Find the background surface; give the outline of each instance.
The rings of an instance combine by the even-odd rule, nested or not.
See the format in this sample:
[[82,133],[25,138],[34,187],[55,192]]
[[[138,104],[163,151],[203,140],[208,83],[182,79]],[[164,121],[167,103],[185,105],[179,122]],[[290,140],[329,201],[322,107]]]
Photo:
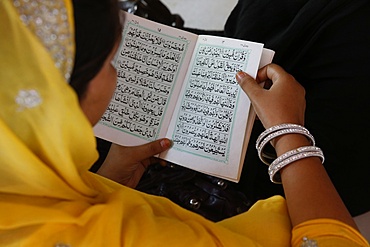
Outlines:
[[170,10],[172,14],[178,14],[184,19],[185,23],[185,27],[202,29],[213,30],[222,30],[227,18],[236,4],[238,0],[161,0]]

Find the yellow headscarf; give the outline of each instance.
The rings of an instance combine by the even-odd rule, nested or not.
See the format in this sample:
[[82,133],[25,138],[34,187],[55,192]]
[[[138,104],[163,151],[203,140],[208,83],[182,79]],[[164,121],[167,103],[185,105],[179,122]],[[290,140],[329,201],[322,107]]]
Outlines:
[[[166,199],[150,196],[119,185],[87,171],[96,158],[95,139],[90,124],[81,110],[75,93],[68,84],[74,56],[73,14],[70,0],[55,0],[51,1],[37,0],[0,0],[0,201],[0,246],[53,246],[57,247],[94,246],[243,246],[290,246],[291,228],[284,200],[280,196],[256,203],[249,212],[216,224],[181,208]],[[357,242],[362,242],[359,236]]]
[[[33,1],[26,4],[21,1],[7,1],[1,1],[0,10],[0,31],[2,35],[0,42],[0,65],[1,69],[0,80],[0,130],[1,134],[0,149],[0,175],[0,192],[5,193],[53,197],[63,199],[76,199],[84,195],[90,197],[98,194],[85,185],[80,176],[81,172],[86,170],[97,157],[91,127],[80,109],[76,95],[66,81],[66,74],[70,73],[70,69],[67,64],[73,61],[73,32],[71,4],[69,1],[49,1],[49,9],[41,13],[26,10],[28,6],[46,1]],[[42,33],[41,29],[37,28],[38,24],[44,27],[49,25],[50,33],[44,33],[37,37],[34,33]],[[53,51],[62,52],[65,54],[56,54],[63,59],[53,58]],[[57,26],[62,26],[64,21],[68,29],[60,30]],[[52,39],[47,46],[45,39]],[[66,35],[65,30],[70,31]]]
[[[99,209],[90,206],[105,203],[109,197],[110,192],[119,185],[91,174],[88,170],[97,158],[94,135],[90,124],[80,108],[76,94],[67,83],[72,69],[74,53],[74,32],[72,4],[69,0],[44,1],[40,0],[27,1],[23,0],[0,0],[0,6],[0,66],[1,70],[0,75],[0,246],[40,246],[44,245],[51,246],[46,237],[42,225],[50,232],[51,243],[58,244],[58,237],[53,233],[61,231],[64,227],[53,229],[49,224],[81,224],[86,220],[80,215]],[[88,239],[89,234],[85,234],[86,238],[79,239]]]

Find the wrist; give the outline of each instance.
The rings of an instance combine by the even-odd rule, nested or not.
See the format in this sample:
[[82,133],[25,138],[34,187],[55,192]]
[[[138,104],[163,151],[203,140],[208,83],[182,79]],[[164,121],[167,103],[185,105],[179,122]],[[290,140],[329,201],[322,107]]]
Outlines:
[[275,149],[276,153],[278,156],[290,150],[292,150],[303,146],[307,146],[310,145],[310,141],[308,140],[306,136],[300,134],[292,133],[293,134],[288,134],[281,136],[278,137],[271,141],[272,145]]
[[[281,183],[280,170],[299,160],[311,157],[317,157],[321,159],[321,163],[323,163],[325,158],[321,149],[315,146],[315,140],[308,130],[301,125],[285,123],[274,126],[267,129],[257,138],[256,145],[259,157],[264,164],[268,165],[268,172],[270,179],[273,183]],[[270,155],[264,150],[269,142],[275,149],[274,154]]]
[[256,143],[256,147],[258,155],[262,162],[266,164],[266,165],[270,165],[272,160],[277,157],[276,149],[270,155],[264,148],[270,144],[274,147],[280,141],[275,141],[280,137],[292,134],[298,134],[304,136],[309,139],[311,145],[315,146],[315,142],[314,138],[307,129],[300,125],[294,124],[285,123],[283,124],[276,125],[267,129],[263,132],[260,135],[257,139]]

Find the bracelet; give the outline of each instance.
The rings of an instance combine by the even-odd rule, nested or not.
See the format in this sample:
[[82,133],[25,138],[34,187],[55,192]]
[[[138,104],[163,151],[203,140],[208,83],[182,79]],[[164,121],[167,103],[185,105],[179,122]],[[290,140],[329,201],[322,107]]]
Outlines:
[[306,146],[304,147],[298,148],[287,152],[278,157],[271,165],[268,170],[269,176],[270,176],[270,180],[274,183],[279,184],[281,183],[281,179],[279,171],[286,166],[298,160],[310,157],[318,157],[320,158],[322,163],[324,163],[325,158],[321,149],[317,147],[311,146]]
[[284,123],[282,124],[276,125],[269,128],[262,132],[259,136],[256,142],[256,143],[260,143],[262,139],[263,139],[268,135],[278,130],[284,129],[295,128],[299,128],[303,127],[306,131],[309,131],[302,126],[295,124],[290,124]]
[[279,163],[286,159],[295,155],[298,153],[307,152],[319,152],[322,150],[318,147],[314,146],[304,146],[287,152],[281,155],[277,158],[271,163],[270,167],[274,167],[275,166]]
[[[266,143],[267,145],[270,141],[279,136],[287,134],[300,134],[304,135],[309,139],[312,146],[315,146],[315,141],[314,137],[310,134],[308,130],[302,126],[295,124],[279,124],[281,125],[277,125],[265,130],[258,138],[256,142],[256,148],[258,152],[258,155],[261,161],[267,165],[270,165],[271,162],[267,159],[272,159],[271,155],[265,153],[264,148],[265,150]],[[272,158],[276,158],[276,155]]]

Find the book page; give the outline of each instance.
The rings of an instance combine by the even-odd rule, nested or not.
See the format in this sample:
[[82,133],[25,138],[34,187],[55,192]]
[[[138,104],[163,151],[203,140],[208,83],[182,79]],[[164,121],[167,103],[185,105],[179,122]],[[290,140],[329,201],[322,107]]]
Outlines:
[[131,146],[143,144],[164,137],[176,103],[196,41],[197,35],[160,24],[123,12],[125,19],[122,40],[114,60],[118,78],[116,90],[110,103],[105,113],[98,124],[93,128],[96,136],[122,145]]
[[[243,155],[244,154],[246,154],[250,139],[250,137],[256,116],[256,114],[254,110],[252,105],[251,105],[249,110],[249,114],[247,124],[242,151],[242,155],[240,159],[239,165],[240,164],[238,173],[239,175],[241,174],[245,158],[245,155]],[[259,64],[259,68],[261,68],[272,62],[275,52],[272,50],[264,48],[262,52],[262,54],[261,59]],[[264,82],[260,84],[262,88],[264,86]],[[216,174],[208,173],[211,175],[216,176],[218,175]],[[235,182],[239,180],[238,178]],[[254,144],[253,142],[252,145]]]
[[208,36],[199,36],[189,68],[168,133],[167,137],[173,140],[174,144],[170,150],[160,156],[174,163],[199,171],[234,181],[238,181],[240,174],[240,165],[248,117],[250,109],[250,102],[248,98],[238,85],[235,78],[237,71],[242,70],[255,77],[258,69],[263,48],[263,44],[225,38]]
[[[256,119],[256,114],[254,110],[252,104],[249,111],[249,113],[248,120],[246,130],[242,153],[246,154],[249,142],[249,138],[251,134],[255,119]],[[259,65],[259,69],[271,63],[275,54],[276,53],[272,50],[264,48],[262,52],[261,59]],[[242,155],[241,157],[240,164],[244,164],[245,156],[246,155]],[[242,166],[240,166],[239,169],[239,175],[242,171]],[[260,84],[262,88],[264,86],[264,82]]]

